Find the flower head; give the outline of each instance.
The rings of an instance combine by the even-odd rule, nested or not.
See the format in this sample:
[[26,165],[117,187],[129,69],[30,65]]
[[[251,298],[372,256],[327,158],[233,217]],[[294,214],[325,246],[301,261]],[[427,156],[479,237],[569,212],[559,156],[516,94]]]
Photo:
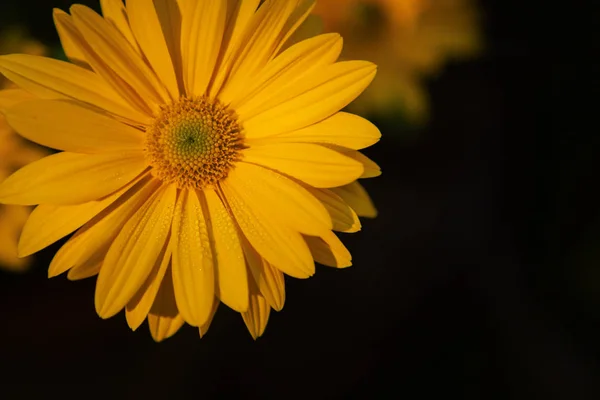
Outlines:
[[[17,242],[19,235],[31,211],[29,207],[14,205],[0,205],[0,267],[13,271],[21,271],[30,265],[30,258],[18,258],[17,253]],[[6,122],[4,117],[0,112],[0,182],[17,169],[46,155],[44,151],[19,137],[15,133]],[[44,53],[44,47],[36,41],[29,39],[21,30],[11,29],[3,32],[0,36],[0,54],[18,51],[30,54],[40,55]],[[15,90],[5,78],[0,74],[0,109],[24,97],[23,91]]]
[[478,54],[481,49],[481,36],[475,0],[331,0],[318,3],[314,12],[322,18],[325,30],[340,32],[347,39],[343,57],[351,59],[364,57],[375,61],[379,66],[378,77],[359,99],[350,106],[351,111],[361,113],[389,110],[399,106],[413,123],[423,123],[428,115],[428,98],[423,86],[423,79],[437,74],[448,61],[468,58]]
[[48,269],[51,277],[68,271],[70,280],[97,275],[95,310],[105,319],[125,309],[130,328],[137,329],[147,317],[153,337],[159,341],[175,333],[186,322],[205,333],[220,302],[241,313],[253,337],[262,335],[271,309],[280,310],[285,300],[284,275],[308,279],[315,271],[314,261],[338,268],[350,266],[352,258],[333,231],[354,232],[361,228],[356,214],[374,215],[375,211],[357,179],[379,175],[379,167],[357,151],[378,141],[380,133],[371,123],[357,116],[339,111],[361,93],[375,76],[375,65],[362,61],[336,62],[342,47],[340,35],[328,34],[302,40],[293,34],[311,12],[314,0],[240,0],[236,1],[146,0],[102,0],[103,17],[81,4],[71,7],[69,14],[56,9],[54,19],[65,51],[72,63],[22,55],[0,56],[0,71],[38,99],[19,103],[6,111],[9,123],[24,137],[61,151],[19,170],[0,186],[0,202],[38,206],[27,221],[19,246],[21,256],[33,253],[75,231],[58,252]]

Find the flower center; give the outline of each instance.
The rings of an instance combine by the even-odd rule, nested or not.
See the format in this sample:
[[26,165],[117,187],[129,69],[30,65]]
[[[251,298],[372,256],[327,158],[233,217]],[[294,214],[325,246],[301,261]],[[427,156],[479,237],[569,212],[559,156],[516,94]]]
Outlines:
[[162,108],[159,115],[147,131],[145,151],[154,176],[166,183],[175,183],[180,188],[192,188],[196,189],[214,185],[227,176],[234,163],[240,159],[243,142],[242,130],[235,113],[217,100],[212,101],[205,97],[193,97],[191,98],[182,98],[176,103]]

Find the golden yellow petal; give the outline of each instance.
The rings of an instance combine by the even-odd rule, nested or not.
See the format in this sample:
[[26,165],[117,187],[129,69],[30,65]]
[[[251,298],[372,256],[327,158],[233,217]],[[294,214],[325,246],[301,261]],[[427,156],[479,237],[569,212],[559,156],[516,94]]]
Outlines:
[[312,143],[331,144],[357,150],[368,147],[379,141],[381,134],[378,128],[369,121],[359,116],[353,114],[342,112],[338,112],[330,117],[317,123],[301,129],[265,138],[253,139],[247,139],[249,146],[272,143]]
[[259,294],[252,294],[250,297],[249,308],[247,312],[241,313],[241,315],[248,329],[254,340],[263,335],[268,322],[271,308],[265,298]]
[[0,113],[5,113],[9,109],[22,102],[32,100],[36,98],[33,95],[22,89],[16,88],[14,89],[6,89],[0,90]]
[[[153,111],[158,110],[158,105],[168,102],[170,98],[167,91],[151,69],[147,65],[141,56],[134,51],[132,47],[119,31],[111,25],[99,15],[89,8],[81,5],[75,4],[70,9],[74,24],[85,40],[104,65],[108,67],[129,84],[149,107]],[[92,60],[86,53],[86,57],[94,69],[100,74],[96,60]]]
[[11,272],[21,272],[27,270],[32,261],[31,258],[19,258],[17,251],[17,245],[18,237],[29,215],[30,211],[29,207],[19,206],[10,206],[0,206],[0,267]]
[[299,233],[287,227],[268,214],[264,208],[253,206],[250,197],[243,190],[244,186],[233,170],[226,181],[222,182],[220,185],[226,200],[241,230],[250,243],[258,252],[264,258],[283,272],[291,276],[299,278],[308,278],[314,274],[314,262],[307,246]]
[[229,75],[231,66],[235,60],[234,56],[240,45],[248,24],[252,18],[259,4],[260,0],[227,0],[227,18],[221,48],[221,52],[217,67],[215,68],[213,81],[210,88],[210,97],[215,99]]
[[181,49],[182,12],[179,1],[167,0],[154,0],[154,5],[170,57],[177,82],[178,93],[182,94],[186,92],[183,79],[183,73]]
[[189,13],[192,8],[198,0],[175,0],[178,5],[180,9],[182,14]]
[[333,230],[341,232],[351,233],[359,231],[361,228],[361,224],[357,215],[353,209],[339,196],[329,189],[318,189],[307,186],[307,190],[315,196],[325,207],[333,223]]
[[297,6],[286,22],[280,34],[280,37],[275,52],[276,54],[280,52],[283,47],[310,15],[314,8],[317,0],[296,0]]
[[338,268],[345,268],[352,265],[350,253],[339,239],[333,232],[329,232],[321,237],[306,236],[305,239],[310,249],[315,261],[323,265]]
[[53,278],[68,271],[68,279],[73,280],[77,280],[86,278],[98,274],[103,264],[111,244],[117,236],[118,231],[115,232],[116,228],[120,230],[127,221],[116,221],[111,218],[108,220],[114,224],[109,227],[110,231],[106,232],[106,236],[102,236],[101,226],[105,226],[109,223],[102,223],[98,224],[90,223],[85,225],[61,247],[53,259],[48,270],[48,277]]
[[53,11],[53,16],[55,24],[64,53],[71,62],[76,65],[86,69],[91,69],[84,55],[79,48],[76,43],[72,38],[69,31],[65,29],[64,25],[58,22],[61,17],[67,15],[64,11],[55,8]]
[[51,155],[26,166],[16,172],[0,184],[0,201],[7,203],[25,205],[47,204],[62,205],[72,205],[97,200],[114,192],[128,183],[141,173],[147,167],[142,151],[125,153],[112,153],[85,155],[65,152]]
[[373,161],[369,158],[360,152],[353,150],[343,149],[339,149],[342,153],[358,161],[363,165],[364,171],[360,178],[363,179],[376,177],[381,175],[381,170],[379,166]]
[[127,304],[126,309],[126,319],[129,326],[132,330],[136,330],[145,320],[154,302],[166,272],[171,262],[171,247],[168,240],[165,244],[161,253],[157,258],[154,266],[150,274],[144,283],[133,297]]
[[92,277],[98,274],[101,268],[103,262],[104,256],[100,261],[96,260],[84,263],[76,266],[72,268],[68,271],[67,278],[72,281],[82,280],[87,278]]
[[[131,187],[128,191],[112,204],[89,221],[70,238],[58,251],[51,262],[48,273],[48,277],[54,277],[72,268],[83,272],[93,267],[104,260],[109,249],[125,225],[132,217],[160,187],[160,183],[150,177],[146,177]],[[77,271],[72,274],[79,274]]]
[[279,312],[283,308],[285,301],[285,283],[283,273],[265,260],[254,250],[247,240],[243,240],[244,250],[249,270],[251,271],[252,277],[257,288],[260,293],[267,301],[272,308]]
[[289,86],[286,90],[275,95],[270,101],[273,106],[247,119],[241,117],[248,138],[265,137],[300,129],[323,120],[338,112],[356,98],[369,84],[375,76],[376,68],[374,64],[364,61],[345,61],[325,66],[320,70],[312,73],[304,79]]
[[243,155],[243,162],[255,163],[281,172],[315,187],[322,188],[336,187],[347,184],[355,180],[363,174],[363,167],[361,163],[339,152],[317,144],[301,143],[276,143],[267,145],[254,146],[244,150]]
[[[167,89],[173,99],[178,99],[180,94],[174,68],[165,34],[163,32],[163,28],[171,28],[162,24],[158,13],[172,8],[164,3],[170,3],[176,6],[177,3],[171,0],[159,0],[157,6],[155,1],[149,4],[149,0],[127,0],[126,6],[129,23],[132,31],[145,56],[155,72]],[[169,18],[165,23],[170,23],[174,21]],[[168,36],[173,32],[169,29],[167,32]]]
[[129,43],[136,53],[142,54],[138,44],[130,26],[130,22],[127,13],[123,0],[100,0],[100,4],[103,17],[118,30]]
[[171,337],[183,326],[185,322],[183,318],[179,313],[173,316],[167,316],[161,315],[149,314],[148,319],[150,331],[153,338],[156,342],[160,342]]
[[80,204],[68,206],[61,206],[41,204],[30,215],[23,229],[19,243],[19,255],[22,257],[30,255],[46,247],[71,233],[89,221],[105,209],[122,196],[127,191],[131,188],[137,180],[110,195],[104,198],[97,200]]
[[219,94],[219,98],[228,105],[238,94],[243,92],[248,82],[252,81],[252,77],[265,66],[268,61],[273,57],[281,39],[280,34],[286,23],[296,6],[296,1],[266,0],[251,18],[245,31],[240,39],[241,43],[234,55],[235,58],[228,72],[228,78]]
[[171,269],[168,269],[164,277],[163,281],[148,317],[149,328],[154,341],[159,342],[172,336],[184,325],[184,318],[180,315],[176,304]]
[[303,233],[313,235],[318,235],[325,231],[332,229],[332,221],[324,205],[307,190],[299,184],[274,171],[252,164],[242,162],[237,164],[234,172],[237,188],[244,193],[251,207],[256,208],[261,208],[275,220],[288,227]]
[[209,329],[217,310],[220,304],[219,298],[215,298],[214,301],[212,310],[208,320],[201,326],[198,329],[200,338],[204,337],[207,333]]
[[195,191],[182,190],[179,196],[174,214],[171,239],[173,243],[173,281],[177,306],[184,319],[188,324],[198,327],[203,325],[209,319],[214,301],[215,289],[214,264],[209,237],[208,229],[200,202]]
[[332,33],[315,37],[292,46],[266,65],[238,96],[234,99],[231,105],[242,119],[247,119],[274,105],[270,100],[288,87],[311,73],[331,64],[337,60],[342,49],[342,39],[338,34]]
[[201,96],[205,94],[213,74],[218,57],[224,32],[227,13],[227,1],[207,1],[198,1],[187,13],[183,15],[181,40],[182,44],[182,58],[185,86],[188,95]]
[[132,86],[107,65],[105,61],[98,55],[87,40],[78,29],[72,17],[67,14],[60,14],[55,16],[55,23],[60,26],[70,37],[73,42],[84,55],[89,64],[98,77],[101,77],[105,84],[109,87],[123,99],[131,109],[135,110],[137,114],[142,116],[145,120],[150,121],[153,114],[152,108],[145,99],[140,96]]
[[142,150],[144,145],[144,132],[116,120],[105,114],[99,113],[76,102],[68,100],[34,100],[20,103],[5,113],[8,123],[22,136],[32,141],[51,148],[78,153],[96,153],[110,151],[129,151]]
[[107,254],[96,284],[95,303],[97,314],[103,318],[108,318],[116,314],[128,303],[150,274],[168,236],[176,199],[176,189],[172,184],[161,188],[147,202],[144,206],[137,211],[125,225],[112,244]]
[[211,240],[216,273],[217,296],[224,304],[236,311],[241,312],[248,311],[248,280],[244,255],[238,234],[237,227],[228,211],[215,191],[209,188],[203,191],[206,200],[208,211],[207,218],[209,222],[209,236]]
[[147,124],[151,122],[150,117],[133,109],[96,73],[66,62],[38,56],[19,54],[0,56],[0,72],[20,87],[41,98],[48,99],[71,99],[81,101],[141,124]]
[[357,181],[350,184],[330,189],[335,193],[341,197],[350,207],[352,207],[357,214],[362,217],[375,218],[378,213],[369,195],[360,183]]

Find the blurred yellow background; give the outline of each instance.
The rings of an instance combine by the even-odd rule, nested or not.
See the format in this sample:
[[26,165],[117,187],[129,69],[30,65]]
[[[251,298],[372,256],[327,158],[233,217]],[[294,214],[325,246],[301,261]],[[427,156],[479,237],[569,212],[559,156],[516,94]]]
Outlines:
[[367,59],[378,64],[378,75],[373,83],[360,98],[349,106],[352,111],[363,114],[370,113],[384,114],[401,112],[410,123],[425,124],[429,117],[429,96],[424,85],[426,80],[441,73],[447,63],[472,59],[482,53],[483,43],[478,6],[475,0],[332,0],[318,2],[315,13],[322,18],[325,31],[341,33],[344,39],[343,57],[347,59]]
[[[4,180],[9,175],[21,167],[44,156],[46,152],[36,145],[18,136],[9,126],[2,114],[2,109],[12,101],[7,89],[13,89],[14,85],[0,75],[0,181]],[[0,204],[0,267],[13,271],[23,271],[31,264],[31,258],[17,258],[17,244],[20,233],[32,209],[31,207],[8,205]],[[46,50],[43,44],[30,38],[23,29],[13,28],[0,32],[0,54],[23,53],[38,55],[45,55]]]

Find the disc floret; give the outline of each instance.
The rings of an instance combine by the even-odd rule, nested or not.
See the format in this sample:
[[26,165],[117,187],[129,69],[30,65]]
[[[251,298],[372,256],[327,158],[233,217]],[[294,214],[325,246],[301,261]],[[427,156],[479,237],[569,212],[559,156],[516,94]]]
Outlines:
[[242,129],[234,112],[217,100],[211,100],[205,97],[184,97],[177,102],[161,108],[159,114],[147,131],[145,151],[154,176],[166,183],[174,183],[180,188],[190,188],[197,189],[213,186],[226,177],[233,166],[240,159],[243,142]]

